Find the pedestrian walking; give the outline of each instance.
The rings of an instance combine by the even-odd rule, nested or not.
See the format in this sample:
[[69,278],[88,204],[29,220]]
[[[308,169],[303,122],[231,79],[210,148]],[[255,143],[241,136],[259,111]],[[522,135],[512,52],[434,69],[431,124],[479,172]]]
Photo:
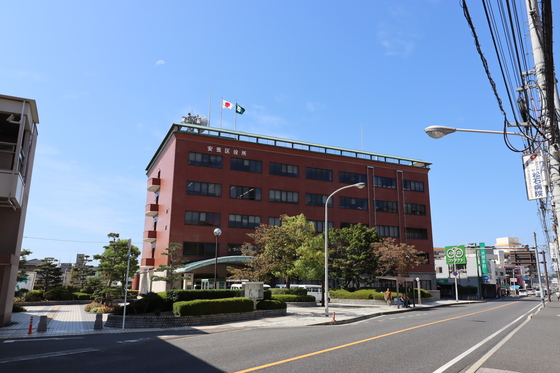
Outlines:
[[560,291],[557,291],[556,293],[557,299],[560,303]]
[[392,300],[392,294],[389,288],[387,288],[386,292],[384,294],[384,298],[388,306],[391,306]]

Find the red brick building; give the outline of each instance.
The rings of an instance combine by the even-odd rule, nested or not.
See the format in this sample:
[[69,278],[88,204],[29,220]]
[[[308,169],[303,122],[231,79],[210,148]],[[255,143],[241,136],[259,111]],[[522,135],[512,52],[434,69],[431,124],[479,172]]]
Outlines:
[[[218,257],[234,261],[239,252],[235,250],[250,239],[247,235],[262,223],[277,225],[282,214],[297,215],[303,213],[315,226],[317,233],[324,230],[324,203],[331,193],[345,185],[364,182],[368,185],[364,189],[352,188],[344,189],[332,197],[328,215],[329,227],[339,228],[358,223],[376,228],[381,237],[394,237],[426,253],[427,262],[409,275],[421,278],[423,289],[435,289],[435,281],[428,176],[430,163],[418,160],[289,140],[185,123],[173,125],[147,167],[148,187],[145,224],[139,288],[141,292],[163,290],[162,285],[150,284],[149,277],[160,264],[166,264],[168,256],[162,255],[171,242],[181,243],[189,264],[206,259],[209,263],[191,271],[197,279],[214,277],[216,238],[213,231],[219,227],[222,232],[218,239]],[[227,277],[226,266],[230,264],[218,264],[218,279]]]

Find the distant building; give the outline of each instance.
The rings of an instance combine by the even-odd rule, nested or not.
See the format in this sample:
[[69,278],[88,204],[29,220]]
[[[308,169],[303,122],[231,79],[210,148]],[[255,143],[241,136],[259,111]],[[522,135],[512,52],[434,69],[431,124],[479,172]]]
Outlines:
[[[303,213],[319,233],[324,231],[325,209],[324,205],[329,194],[344,186],[364,181],[367,185],[365,189],[351,188],[342,190],[332,198],[328,218],[328,228],[343,228],[357,223],[376,228],[381,237],[393,237],[400,241],[414,246],[425,255],[427,263],[409,272],[410,277],[420,277],[423,289],[435,289],[435,283],[428,173],[430,164],[423,161],[247,133],[186,123],[172,125],[147,167],[147,201],[140,276],[135,283],[141,293],[165,290],[165,283],[151,283],[151,277],[160,265],[168,263],[168,256],[162,255],[172,242],[181,244],[183,256],[189,261],[184,270],[194,276],[195,282],[214,277],[214,268],[217,267],[217,278],[227,278],[226,266],[243,265],[239,249],[251,239],[246,235],[261,224],[278,225],[282,214],[293,216]],[[223,231],[217,238],[214,234],[216,227]],[[218,263],[216,267],[216,244]]]
[[34,100],[4,95],[0,95],[0,238],[0,327],[6,325],[11,319],[14,294],[16,286],[19,259],[20,255],[26,214],[36,145],[38,133],[36,128],[39,121],[36,104]]

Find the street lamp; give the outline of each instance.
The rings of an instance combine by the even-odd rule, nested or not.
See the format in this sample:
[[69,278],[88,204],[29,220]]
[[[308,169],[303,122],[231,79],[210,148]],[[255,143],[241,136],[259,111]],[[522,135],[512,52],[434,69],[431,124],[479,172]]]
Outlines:
[[419,306],[422,305],[421,297],[420,280],[417,276],[416,280],[417,282],[418,299],[418,304]]
[[352,185],[347,185],[336,190],[328,196],[325,202],[325,222],[324,226],[325,238],[324,237],[325,244],[324,253],[325,259],[324,278],[325,288],[323,296],[325,308],[325,316],[329,316],[328,305],[328,296],[329,292],[328,281],[328,203],[332,196],[341,190],[353,187],[357,187],[359,189],[363,189],[366,185],[363,181]]
[[435,139],[438,139],[455,132],[465,132],[484,133],[493,134],[512,135],[516,135],[521,136],[527,138],[527,136],[521,133],[513,132],[495,131],[485,130],[467,129],[463,129],[455,128],[444,126],[437,126],[436,125],[425,128],[425,132],[431,137]]
[[217,228],[213,232],[216,238],[215,251],[215,259],[214,278],[214,289],[217,289],[217,274],[218,254],[218,238],[221,234],[222,233],[221,229]]

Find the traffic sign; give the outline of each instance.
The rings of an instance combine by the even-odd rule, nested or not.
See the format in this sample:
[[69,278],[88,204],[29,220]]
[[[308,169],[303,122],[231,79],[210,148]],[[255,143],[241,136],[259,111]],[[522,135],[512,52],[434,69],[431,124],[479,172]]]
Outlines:
[[456,271],[455,270],[452,274],[455,276],[458,276],[460,274]]

